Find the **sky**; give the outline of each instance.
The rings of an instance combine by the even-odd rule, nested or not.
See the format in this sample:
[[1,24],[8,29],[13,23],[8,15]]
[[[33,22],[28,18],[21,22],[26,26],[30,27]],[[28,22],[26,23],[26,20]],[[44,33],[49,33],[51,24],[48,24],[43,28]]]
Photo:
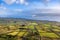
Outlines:
[[50,18],[51,19],[53,17],[49,17],[47,18],[45,17],[48,16],[57,16],[55,15],[60,16],[60,0],[0,0],[0,17],[8,17],[19,18],[23,18],[32,19],[36,19],[40,20],[40,17],[42,19],[46,19],[48,20]]

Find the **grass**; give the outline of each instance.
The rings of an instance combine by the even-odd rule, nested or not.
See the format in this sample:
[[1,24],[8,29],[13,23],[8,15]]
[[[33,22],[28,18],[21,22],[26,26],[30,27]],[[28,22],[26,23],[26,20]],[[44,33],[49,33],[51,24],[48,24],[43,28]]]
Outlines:
[[52,29],[53,31],[60,32],[60,30],[58,29]]
[[15,36],[18,32],[16,31],[13,32],[8,34],[9,35]]
[[21,37],[26,33],[24,32],[19,32],[17,35],[17,36]]
[[43,33],[47,31],[42,30],[38,30],[38,31]]
[[[49,24],[44,24],[44,23],[41,24],[41,23],[38,25],[38,23],[31,22],[31,23],[28,22],[27,25],[24,26],[18,25],[17,24],[20,24],[18,21],[17,23],[10,23],[8,25],[9,28],[10,28],[10,30],[15,30],[13,32],[8,33],[4,35],[12,35],[12,36],[15,36],[16,35],[17,37],[27,36],[28,34],[30,34],[31,31],[33,31],[33,34],[34,32],[37,32],[36,34],[39,33],[39,35],[41,37],[53,38],[54,39],[54,38],[60,38],[57,34],[53,33],[56,32],[57,33],[57,32],[60,32],[60,27],[56,26],[53,25],[53,26]],[[4,40],[4,38],[2,39],[1,37],[0,40]],[[2,26],[0,28],[2,28]],[[19,28],[21,28],[20,30]],[[23,28],[25,28],[24,30]],[[35,28],[37,29],[35,30]],[[29,29],[28,31],[27,29]],[[52,32],[51,30],[53,30]],[[17,27],[19,27],[17,28]],[[50,29],[52,29],[50,30]],[[5,31],[3,30],[5,32]],[[53,32],[53,31],[55,31]],[[15,25],[16,25],[16,26]],[[5,29],[6,30],[6,29]],[[1,30],[2,31],[2,30]],[[9,30],[8,31],[9,31]],[[38,32],[37,32],[38,31]],[[2,33],[2,32],[1,33]],[[60,33],[59,33],[60,34]],[[34,34],[35,35],[35,34]],[[32,37],[32,36],[31,36]],[[49,39],[48,39],[49,40]]]
[[59,36],[58,36],[54,33],[40,33],[40,36],[43,37],[55,38],[59,38]]

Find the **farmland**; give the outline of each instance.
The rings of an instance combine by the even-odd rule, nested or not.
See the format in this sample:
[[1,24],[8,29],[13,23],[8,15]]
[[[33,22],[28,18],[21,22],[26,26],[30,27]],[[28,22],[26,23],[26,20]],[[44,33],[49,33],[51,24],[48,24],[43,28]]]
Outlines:
[[60,40],[60,22],[50,21],[43,21],[37,20],[33,20],[19,19],[7,19],[1,18],[0,21],[0,40]]

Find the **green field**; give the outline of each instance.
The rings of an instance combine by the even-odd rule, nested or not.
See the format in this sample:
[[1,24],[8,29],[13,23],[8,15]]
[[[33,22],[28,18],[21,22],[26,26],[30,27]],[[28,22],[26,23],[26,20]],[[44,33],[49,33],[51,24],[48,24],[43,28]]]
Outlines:
[[60,40],[60,22],[56,22],[48,21],[39,21],[31,20],[27,20],[13,19],[8,19],[10,20],[6,19],[0,19],[0,40]]

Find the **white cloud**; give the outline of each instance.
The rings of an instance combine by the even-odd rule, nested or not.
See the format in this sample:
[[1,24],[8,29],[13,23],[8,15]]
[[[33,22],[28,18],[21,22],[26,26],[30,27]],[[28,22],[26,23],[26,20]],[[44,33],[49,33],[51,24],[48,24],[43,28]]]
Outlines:
[[3,9],[1,10],[0,11],[0,17],[7,17],[7,11]]
[[6,14],[7,8],[5,6],[0,5],[0,17],[6,17],[8,15]]
[[15,9],[12,11],[21,12],[24,10],[20,9]]
[[10,9],[5,10],[5,8],[3,9],[2,5],[0,8],[0,17],[13,17],[15,15],[19,15],[19,12],[20,14],[23,10],[22,9],[18,9],[8,10]]
[[17,4],[21,3],[17,0],[16,3]]
[[27,5],[30,3],[26,2],[26,0],[20,0],[20,4],[23,4],[27,6]]
[[4,6],[0,6],[0,9],[6,10],[7,8]]
[[32,17],[36,17],[36,15],[32,15]]
[[48,2],[51,0],[44,0]]
[[28,5],[30,4],[27,2],[25,2],[26,7]]
[[25,0],[20,0],[20,3],[23,4],[25,3]]
[[4,7],[2,8],[5,10],[8,8]]
[[6,3],[9,4],[9,5],[14,3],[15,2],[17,1],[15,0],[2,0]]
[[52,0],[43,0],[44,3],[47,3],[51,1]]
[[50,7],[50,9],[60,9],[60,6],[56,6],[58,5]]
[[53,14],[57,13],[60,13],[60,11],[55,9],[44,9],[46,10],[42,10],[41,13],[55,13]]
[[28,1],[27,3],[26,0],[3,0],[6,4],[10,5],[14,3],[15,2],[17,4],[21,4],[28,5]]

